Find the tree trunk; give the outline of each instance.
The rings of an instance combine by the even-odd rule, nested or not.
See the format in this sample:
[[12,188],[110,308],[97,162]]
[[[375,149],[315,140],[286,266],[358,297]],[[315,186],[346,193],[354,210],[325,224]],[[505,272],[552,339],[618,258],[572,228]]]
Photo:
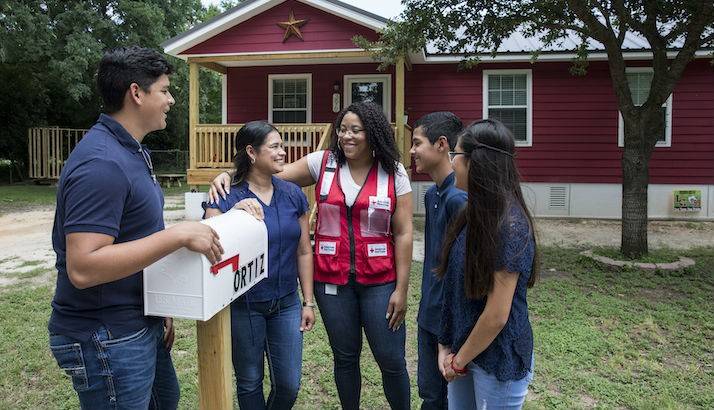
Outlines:
[[625,147],[622,163],[623,173],[621,250],[622,254],[630,258],[638,258],[648,252],[647,226],[648,222],[648,161],[642,158],[641,153],[634,149]]
[[656,130],[665,125],[657,119],[657,114],[645,112],[629,115],[623,114],[625,147],[622,159],[622,171],[623,175],[621,253],[629,258],[639,258],[648,253],[648,201],[649,161],[654,145],[651,141],[651,135],[658,135]]

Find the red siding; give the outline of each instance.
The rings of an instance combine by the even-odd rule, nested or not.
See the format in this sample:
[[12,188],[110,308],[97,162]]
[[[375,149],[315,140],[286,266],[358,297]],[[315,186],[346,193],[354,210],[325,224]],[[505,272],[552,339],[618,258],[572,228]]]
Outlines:
[[[342,49],[352,49],[357,47],[352,43],[352,37],[358,34],[375,41],[378,35],[374,31],[353,22],[325,12],[294,0],[288,0],[221,33],[185,51],[180,54],[200,54],[262,52]],[[303,41],[293,36],[283,43],[283,38],[285,30],[276,25],[280,22],[287,21],[291,9],[297,19],[309,19],[307,23],[300,28],[303,35]]]
[[[426,113],[439,110],[449,110],[460,116],[466,124],[482,117],[482,69],[515,68],[533,68],[533,146],[518,148],[518,162],[524,180],[531,182],[621,183],[621,149],[617,145],[617,109],[606,63],[591,63],[586,77],[576,77],[569,74],[569,63],[556,63],[483,65],[473,71],[458,71],[454,65],[414,65],[413,70],[406,73],[406,103],[410,124]],[[672,147],[656,148],[650,163],[650,182],[658,183],[714,184],[714,71],[707,61],[696,61],[689,66],[673,94]],[[343,90],[343,76],[347,74],[376,74],[376,64],[328,65],[230,68],[228,72],[228,121],[234,124],[268,117],[268,74],[312,73],[312,122],[332,122],[336,116],[331,110],[331,96],[334,82],[339,82]],[[428,180],[427,176],[414,174],[414,180]]]
[[[343,76],[357,74],[392,74],[392,96],[394,96],[394,77],[391,70],[383,73],[377,71],[377,64],[364,63],[366,64],[292,66],[233,67],[228,69],[227,100],[228,123],[243,123],[247,121],[259,119],[268,119],[268,74],[312,73],[312,122],[319,123],[332,123],[337,115],[332,112],[332,102],[333,86],[336,81],[340,83],[340,91],[344,94]],[[392,114],[394,111],[394,98],[392,98]]]
[[[621,149],[617,145],[618,110],[606,62],[592,62],[585,77],[574,77],[569,72],[570,63],[504,64],[484,64],[471,71],[457,71],[454,65],[415,65],[413,71],[407,73],[406,105],[411,123],[430,111],[449,110],[460,116],[466,124],[482,116],[482,69],[496,69],[531,68],[533,72],[533,146],[518,148],[518,163],[525,180],[532,182],[572,182],[621,183]],[[714,69],[703,59],[690,64],[673,94],[672,147],[655,148],[650,165],[650,182],[655,183],[674,183],[707,184],[714,183]]]

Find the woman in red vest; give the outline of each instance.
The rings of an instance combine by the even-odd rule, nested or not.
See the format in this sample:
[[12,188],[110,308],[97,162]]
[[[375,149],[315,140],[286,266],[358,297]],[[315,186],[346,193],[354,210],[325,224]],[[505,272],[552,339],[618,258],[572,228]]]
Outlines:
[[[342,409],[359,409],[361,388],[360,358],[363,331],[381,371],[385,395],[392,409],[406,409],[410,407],[410,387],[405,358],[406,329],[403,325],[406,311],[408,281],[412,252],[412,202],[410,182],[399,157],[392,128],[379,106],[371,102],[354,103],[339,114],[335,122],[330,150],[314,152],[285,167],[277,176],[302,186],[317,184],[315,189],[318,208],[314,253],[315,267],[315,294],[334,355],[334,373]],[[217,193],[224,195],[230,183],[230,175],[222,174],[214,180],[210,200],[217,200]],[[237,205],[261,217],[261,205],[247,200]]]

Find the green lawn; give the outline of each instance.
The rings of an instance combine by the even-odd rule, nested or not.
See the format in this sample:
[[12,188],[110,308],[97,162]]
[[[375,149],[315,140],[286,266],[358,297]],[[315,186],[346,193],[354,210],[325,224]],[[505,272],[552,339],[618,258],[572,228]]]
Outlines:
[[45,206],[50,206],[54,204],[56,199],[56,188],[52,186],[42,185],[20,184],[15,184],[11,185],[0,185],[0,215],[11,212],[21,211],[30,207]]
[[[25,184],[0,185],[0,215],[40,207],[47,207],[54,206],[56,199],[56,187],[51,185],[37,185],[30,183],[23,183]],[[169,188],[163,188],[164,195],[178,195],[188,191],[189,188],[185,184],[181,187],[173,186]],[[207,187],[201,186],[200,191],[207,191]],[[174,208],[178,210],[184,208]]]
[[[566,409],[591,407],[656,409],[714,408],[714,251],[707,249],[684,252],[698,262],[694,268],[678,273],[644,273],[636,271],[607,271],[578,255],[576,250],[545,248],[543,252],[544,278],[530,291],[529,300],[536,344],[536,373],[525,409],[556,408]],[[0,289],[0,408],[76,408],[77,403],[68,381],[58,369],[47,348],[46,324],[52,292],[50,285],[36,287],[28,280],[24,284]],[[332,373],[332,359],[324,328],[318,318],[317,328],[306,335],[304,347],[303,384],[296,408],[339,408]],[[178,335],[173,354],[182,389],[181,407],[187,409],[198,408],[195,326],[191,321],[177,321]],[[407,352],[412,384],[413,407],[418,408],[415,374],[416,355],[415,318],[419,298],[420,264],[415,264],[412,271]],[[379,371],[366,348],[363,363],[363,387],[362,407],[369,409],[388,408],[382,394]]]

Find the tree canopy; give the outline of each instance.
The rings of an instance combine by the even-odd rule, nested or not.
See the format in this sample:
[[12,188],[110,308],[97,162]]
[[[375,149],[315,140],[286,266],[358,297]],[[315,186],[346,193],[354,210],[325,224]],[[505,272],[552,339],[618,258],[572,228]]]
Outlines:
[[[95,77],[97,65],[104,51],[117,46],[136,45],[158,49],[163,41],[184,31],[196,24],[221,12],[223,8],[233,6],[237,1],[224,1],[220,7],[204,8],[199,0],[6,0],[0,3],[0,78],[4,87],[0,100],[0,157],[24,162],[27,157],[27,128],[47,125],[67,127],[87,128],[93,124],[101,110],[101,100],[95,88]],[[169,58],[176,71],[171,80],[176,103],[169,114],[167,129],[148,136],[146,141],[156,148],[185,148],[187,144],[188,114],[188,67],[181,59]],[[210,72],[201,72],[203,94],[201,102],[202,122],[220,122],[220,77]]]

